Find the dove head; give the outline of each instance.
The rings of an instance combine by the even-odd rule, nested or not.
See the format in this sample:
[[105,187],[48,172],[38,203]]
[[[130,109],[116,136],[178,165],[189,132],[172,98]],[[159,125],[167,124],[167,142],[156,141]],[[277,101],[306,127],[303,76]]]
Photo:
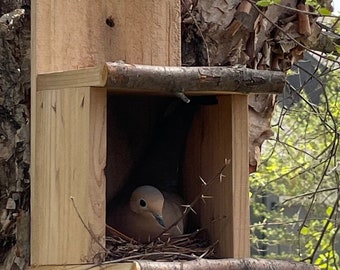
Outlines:
[[132,194],[130,200],[130,207],[132,211],[139,215],[142,215],[148,218],[153,218],[163,227],[165,227],[162,215],[164,200],[162,193],[156,188],[152,186],[144,185],[146,186],[141,186],[135,189]]

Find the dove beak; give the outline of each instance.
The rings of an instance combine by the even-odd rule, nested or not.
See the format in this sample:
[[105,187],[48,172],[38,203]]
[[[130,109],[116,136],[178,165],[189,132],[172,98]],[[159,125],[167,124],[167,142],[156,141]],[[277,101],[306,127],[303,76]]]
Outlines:
[[162,216],[158,214],[152,213],[157,222],[164,228],[165,228],[165,226],[164,221]]

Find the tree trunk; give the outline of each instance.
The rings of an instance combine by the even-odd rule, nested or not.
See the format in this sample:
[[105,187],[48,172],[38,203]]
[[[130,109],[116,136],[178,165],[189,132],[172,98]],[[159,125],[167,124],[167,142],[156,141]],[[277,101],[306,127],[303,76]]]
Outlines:
[[[232,66],[239,65],[258,70],[274,70],[287,71],[293,63],[303,57],[304,46],[311,48],[317,45],[321,31],[320,27],[316,23],[316,16],[301,14],[295,9],[300,1],[294,0],[284,0],[280,2],[281,6],[272,5],[267,8],[259,8],[249,0],[218,0],[214,1],[194,0],[182,0],[182,61],[185,66],[207,65],[212,66]],[[273,94],[249,94],[249,101],[249,172],[255,172],[259,163],[261,144],[273,134],[270,123],[276,99]],[[292,8],[288,10],[285,6]]]
[[29,259],[29,195],[30,141],[29,116],[30,84],[30,1],[14,1],[2,0],[0,4],[0,115],[0,209],[1,213],[0,226],[0,264],[6,269],[23,269],[27,266]]

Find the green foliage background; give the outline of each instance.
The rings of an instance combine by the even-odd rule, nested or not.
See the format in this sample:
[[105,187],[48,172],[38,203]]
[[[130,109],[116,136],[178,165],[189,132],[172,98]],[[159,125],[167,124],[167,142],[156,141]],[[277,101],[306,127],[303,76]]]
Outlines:
[[[254,222],[251,227],[253,251],[260,256],[299,260],[311,262],[317,265],[322,269],[340,269],[340,232],[340,208],[339,204],[340,194],[340,181],[339,177],[340,167],[339,133],[340,115],[340,74],[338,66],[334,66],[318,72],[319,84],[322,90],[321,102],[317,105],[310,102],[302,87],[293,91],[301,98],[300,102],[289,108],[277,106],[272,123],[275,135],[272,139],[265,143],[262,149],[262,162],[257,173],[251,175],[251,195],[252,213]],[[279,196],[279,202],[269,207],[263,203],[273,194]],[[270,252],[274,246],[282,252]],[[316,73],[310,75],[315,77]]]

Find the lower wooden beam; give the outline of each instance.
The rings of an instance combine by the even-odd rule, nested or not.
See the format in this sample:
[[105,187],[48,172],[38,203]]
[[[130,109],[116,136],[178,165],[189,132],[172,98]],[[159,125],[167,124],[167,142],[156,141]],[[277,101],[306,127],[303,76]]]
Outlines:
[[206,269],[215,270],[270,270],[274,269],[277,270],[315,270],[319,268],[309,264],[297,262],[292,262],[276,260],[257,259],[249,258],[243,259],[223,259],[215,260],[203,259],[199,259],[191,261],[181,262],[165,262],[143,261],[137,261],[140,270],[155,270],[159,269],[166,270],[202,270]]
[[200,259],[189,261],[162,262],[148,261],[143,260],[130,263],[123,263],[119,264],[113,263],[109,263],[96,266],[94,265],[85,265],[63,266],[34,266],[29,269],[33,270],[86,270],[90,269],[97,270],[156,270],[160,269],[165,270],[202,270],[206,269],[215,270],[270,270],[274,269],[277,270],[317,270],[320,268],[309,264],[298,262],[293,262],[277,260],[256,259],[250,258],[246,258],[242,259],[222,259],[216,260]]

